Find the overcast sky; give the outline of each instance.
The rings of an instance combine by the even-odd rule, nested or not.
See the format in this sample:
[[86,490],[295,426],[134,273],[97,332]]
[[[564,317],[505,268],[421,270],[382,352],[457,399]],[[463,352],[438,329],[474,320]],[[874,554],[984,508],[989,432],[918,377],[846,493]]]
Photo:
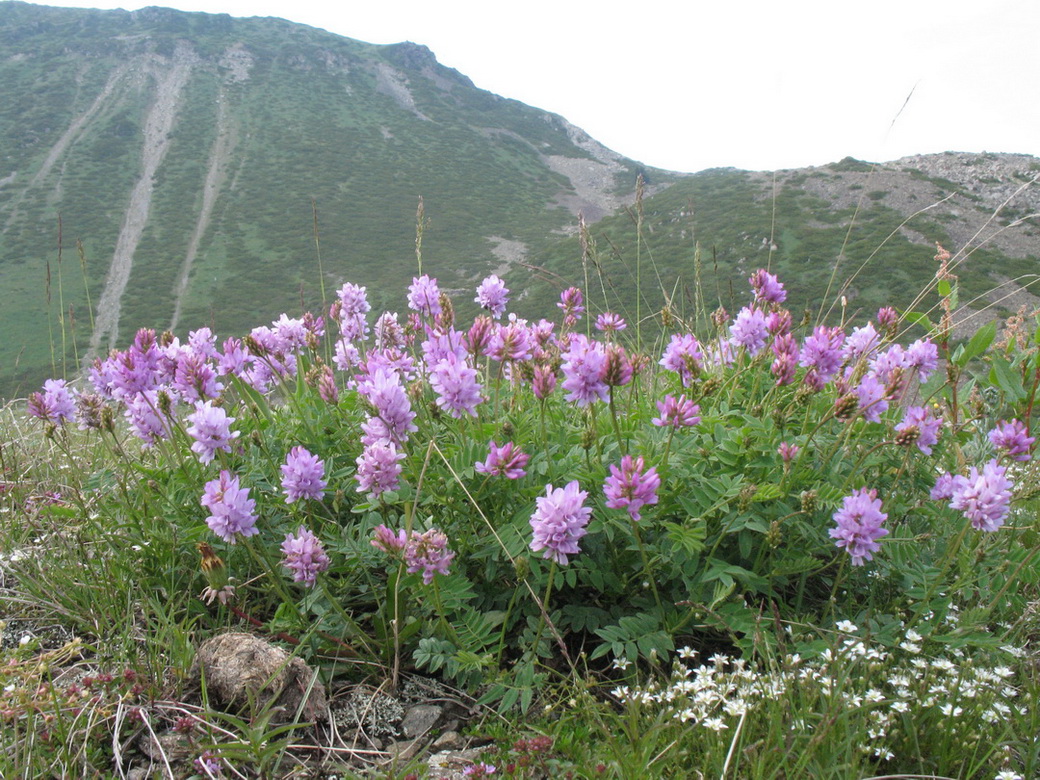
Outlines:
[[615,151],[653,166],[685,172],[726,165],[755,170],[819,165],[849,156],[874,161],[948,150],[1028,153],[1040,156],[1040,0],[872,0],[860,4],[835,0],[645,0],[641,2],[444,0],[184,0],[143,2],[75,0],[54,5],[135,9],[151,5],[240,16],[275,16],[377,44],[408,40],[427,45],[442,64],[458,69],[479,87],[560,114]]

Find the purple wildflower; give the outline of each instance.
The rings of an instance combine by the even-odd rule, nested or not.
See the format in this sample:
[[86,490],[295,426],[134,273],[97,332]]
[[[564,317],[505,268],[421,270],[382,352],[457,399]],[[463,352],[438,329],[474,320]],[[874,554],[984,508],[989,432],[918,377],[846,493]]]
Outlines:
[[557,376],[554,370],[550,366],[544,365],[537,365],[534,370],[534,374],[532,385],[534,395],[540,400],[545,400],[555,389],[557,382]]
[[124,415],[128,418],[136,436],[148,446],[169,438],[173,421],[170,414],[176,399],[163,392],[148,390],[125,398],[126,408]]
[[407,298],[409,308],[421,314],[435,316],[441,313],[441,306],[439,300],[440,291],[436,281],[427,275],[421,277],[415,278],[409,288],[409,293]]
[[432,334],[421,345],[424,362],[430,370],[442,359],[446,359],[464,361],[467,354],[463,341],[463,334],[452,327],[445,331]]
[[195,403],[195,412],[187,417],[187,421],[193,424],[186,431],[195,440],[190,449],[196,453],[203,464],[210,464],[218,450],[230,452],[232,441],[239,436],[239,431],[230,431],[230,425],[236,418],[228,417],[223,408],[214,406],[212,402],[208,401]]
[[779,336],[789,334],[792,324],[792,317],[790,312],[786,308],[769,312],[766,319],[769,332],[775,336]]
[[402,469],[400,462],[404,458],[404,454],[398,452],[395,443],[377,441],[367,445],[356,460],[357,466],[355,477],[359,484],[356,492],[366,492],[374,498],[379,498],[384,492],[395,490],[399,484],[399,479]]
[[483,400],[480,392],[481,386],[477,381],[477,371],[466,364],[464,359],[453,357],[438,360],[430,375],[430,384],[438,395],[436,402],[439,407],[457,419],[465,415],[476,416],[476,407]]
[[816,381],[824,385],[830,380],[840,367],[842,362],[842,347],[844,340],[844,334],[840,328],[834,327],[817,326],[814,330],[812,335],[805,339],[800,354],[800,365],[814,369],[816,373]]
[[843,356],[846,364],[852,365],[861,359],[869,359],[879,346],[879,336],[872,324],[868,322],[866,325],[854,329],[846,341],[843,350]]
[[743,307],[729,328],[735,344],[745,347],[750,355],[755,355],[763,349],[766,343],[768,335],[768,328],[765,315],[759,310],[747,307]]
[[883,332],[891,335],[895,330],[898,324],[899,316],[894,308],[885,306],[879,309],[876,316],[876,321]]
[[1006,450],[1011,459],[1017,461],[1028,461],[1030,457],[1030,450],[1035,441],[1034,437],[1029,436],[1026,427],[1020,420],[1014,419],[1008,421],[1002,419],[988,435],[990,442],[998,449]]
[[484,279],[476,290],[477,295],[474,301],[484,309],[488,310],[494,319],[500,319],[505,312],[508,301],[508,291],[503,281],[496,275],[492,274]]
[[617,332],[626,329],[627,324],[621,316],[610,312],[606,312],[598,315],[595,325],[597,330],[608,333]]
[[295,446],[288,454],[285,462],[281,467],[282,479],[281,484],[286,496],[286,503],[292,503],[301,498],[321,499],[327,484],[324,478],[325,474],[325,465],[323,461],[301,446]]
[[777,451],[785,465],[787,465],[791,463],[797,455],[800,450],[798,445],[789,444],[788,442],[782,442],[778,447]]
[[624,347],[616,343],[611,343],[606,345],[606,360],[603,367],[602,376],[603,381],[610,387],[617,387],[626,385],[631,382],[635,370],[632,360],[626,352]]
[[342,315],[350,315],[365,314],[372,310],[367,297],[367,288],[351,283],[345,283],[337,293],[337,295],[342,307]]
[[399,322],[397,312],[384,312],[376,321],[374,329],[374,337],[376,348],[381,350],[390,349],[403,349],[406,345],[406,339],[403,327]]
[[404,549],[404,559],[409,573],[414,573],[421,570],[424,584],[431,584],[436,573],[448,576],[450,563],[456,554],[447,548],[447,536],[442,532],[436,529],[431,529],[421,534],[413,530]]
[[463,341],[467,351],[474,356],[484,353],[490,343],[492,334],[496,327],[491,318],[485,315],[475,318]]
[[533,337],[525,321],[521,320],[513,320],[507,324],[499,325],[492,333],[485,351],[486,355],[499,362],[528,360],[532,357],[535,344]]
[[536,497],[536,509],[530,519],[533,538],[529,548],[533,551],[545,550],[543,556],[565,566],[568,562],[568,556],[580,553],[578,540],[587,533],[586,527],[590,519],[592,509],[582,505],[589,494],[581,490],[577,481],[571,481],[565,488],[556,489],[547,484],[545,496]]
[[99,429],[103,428],[105,403],[101,395],[96,393],[79,393],[76,397],[76,417],[79,429],[83,430],[94,429]]
[[356,346],[345,339],[339,339],[335,345],[335,350],[333,361],[338,369],[345,372],[360,364],[361,360],[360,353]]
[[882,503],[876,496],[876,490],[861,488],[844,498],[842,508],[836,511],[833,516],[837,526],[829,531],[829,535],[836,540],[836,546],[845,548],[852,558],[852,564],[858,566],[872,559],[872,553],[881,548],[877,540],[888,534],[888,530],[881,527],[888,515],[881,511]]
[[666,369],[678,373],[683,387],[688,386],[691,380],[697,377],[701,369],[701,364],[704,358],[698,340],[691,334],[675,334],[666,348],[662,358],[658,363]]
[[932,454],[932,446],[938,442],[938,433],[943,420],[934,417],[929,407],[919,406],[907,407],[902,421],[895,426],[896,435],[896,443],[903,445],[916,444],[921,452],[927,455]]
[[907,367],[906,351],[900,344],[893,344],[884,352],[878,353],[870,362],[870,370],[877,376],[879,380],[887,384],[892,384],[899,381],[903,370]]
[[288,534],[280,547],[284,557],[281,565],[293,572],[293,581],[303,583],[309,587],[313,587],[316,582],[317,575],[329,568],[330,560],[323,547],[322,543],[315,534],[301,525],[298,530],[296,535]]
[[218,364],[217,373],[221,376],[231,374],[239,377],[244,373],[253,358],[238,338],[227,338],[223,345],[223,353],[218,358]]
[[172,386],[185,402],[193,402],[208,398],[217,398],[224,388],[224,384],[217,380],[217,372],[204,356],[190,351],[183,351],[178,357],[175,364],[175,371]]
[[526,475],[524,468],[529,460],[529,456],[517,447],[510,441],[500,447],[492,440],[489,446],[489,453],[485,461],[475,463],[474,468],[477,472],[490,475],[505,476],[510,479],[517,479]]
[[1006,469],[994,459],[988,462],[980,473],[976,467],[971,467],[968,475],[950,499],[950,507],[961,511],[976,529],[991,532],[1001,527],[1010,509],[1012,483],[1006,477]]
[[302,318],[289,318],[286,313],[282,313],[278,320],[272,322],[272,329],[282,345],[281,351],[290,352],[307,347],[310,334]]
[[367,398],[376,410],[377,415],[385,424],[394,441],[400,443],[406,441],[409,433],[417,430],[414,420],[416,415],[412,410],[410,401],[397,373],[390,369],[376,368],[368,377],[358,382],[357,391]]
[[219,537],[230,544],[234,544],[238,535],[249,537],[257,534],[255,508],[255,501],[249,498],[249,488],[240,488],[238,476],[232,476],[227,470],[222,470],[218,479],[206,483],[201,501],[202,506],[210,510],[211,514],[206,520],[208,526]]
[[67,419],[71,419],[75,414],[75,398],[63,379],[47,379],[44,384],[42,393],[38,392],[30,394],[28,406],[28,411],[31,416],[53,423],[60,423]]
[[654,466],[644,470],[644,460],[641,456],[634,459],[629,455],[625,455],[622,460],[620,469],[614,464],[610,465],[610,475],[604,482],[604,493],[607,498],[606,505],[611,508],[626,508],[633,521],[639,521],[641,517],[640,510],[642,506],[656,504],[658,500],[657,492],[661,482]]
[[782,283],[779,283],[776,276],[762,269],[758,269],[748,280],[755,293],[756,300],[768,303],[782,303],[786,300],[787,294]]
[[336,405],[339,400],[339,391],[333,371],[327,364],[321,367],[317,383],[319,396],[327,403],[331,405]]
[[379,549],[388,554],[394,555],[403,551],[407,545],[407,536],[404,529],[400,529],[396,534],[384,524],[381,524],[374,529],[371,545]]
[[567,392],[566,399],[580,406],[588,406],[596,400],[606,401],[608,397],[608,387],[604,379],[607,356],[602,344],[588,339],[583,335],[579,334],[573,337],[569,350],[563,354],[564,361],[561,367],[564,375],[562,386]]
[[858,401],[859,408],[866,420],[872,422],[880,422],[881,414],[888,409],[888,403],[885,397],[886,387],[873,375],[868,373],[861,380],[859,384],[853,391]]
[[693,427],[701,422],[699,406],[688,399],[684,394],[677,399],[672,395],[667,395],[663,401],[657,401],[657,407],[661,416],[651,419],[654,425],[660,427],[672,426],[676,431],[681,427]]
[[938,347],[928,339],[918,339],[907,348],[905,354],[905,362],[908,367],[917,369],[920,382],[925,382],[938,367]]
[[789,333],[780,333],[774,339],[772,349],[776,357],[771,367],[771,372],[776,378],[778,386],[790,384],[793,380],[796,373],[799,359],[799,351],[794,337]]
[[556,304],[564,313],[564,323],[566,327],[570,327],[577,323],[581,318],[585,311],[582,291],[576,287],[571,287],[561,292],[560,302]]
[[940,501],[952,499],[957,494],[963,490],[968,484],[967,479],[961,475],[954,475],[948,472],[939,476],[930,492],[930,499]]

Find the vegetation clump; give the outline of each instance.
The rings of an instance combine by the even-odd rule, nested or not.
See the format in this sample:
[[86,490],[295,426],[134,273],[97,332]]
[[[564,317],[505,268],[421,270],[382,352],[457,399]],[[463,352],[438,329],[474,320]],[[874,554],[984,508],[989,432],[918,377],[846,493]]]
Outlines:
[[[59,616],[93,646],[80,663],[133,662],[150,685],[94,700],[89,724],[79,718],[59,664],[32,674],[60,693],[45,713],[26,696],[25,650],[12,654],[2,714],[16,760],[32,763],[44,749],[72,772],[128,760],[116,747],[134,730],[180,730],[200,776],[267,776],[299,766],[345,772],[347,757],[391,773],[415,770],[371,745],[363,749],[301,715],[287,724],[255,701],[236,714],[176,701],[191,663],[193,636],[246,627],[283,643],[330,687],[375,678],[393,691],[407,672],[438,675],[493,713],[526,715],[507,728],[489,718],[471,729],[498,742],[467,775],[669,777],[698,772],[725,777],[853,777],[904,772],[971,777],[1033,777],[1039,768],[1035,665],[1029,661],[1038,582],[1032,423],[1040,372],[1040,335],[982,327],[968,343],[953,343],[949,317],[958,291],[950,256],[939,248],[935,314],[882,308],[870,322],[815,323],[788,312],[783,282],[760,268],[735,317],[718,307],[700,331],[669,312],[670,329],[652,341],[621,312],[598,311],[579,287],[562,291],[559,321],[530,322],[508,313],[509,291],[497,276],[483,281],[474,300],[484,312],[466,325],[455,320],[455,303],[421,267],[408,290],[408,311],[374,314],[365,288],[347,283],[320,314],[281,318],[221,344],[207,327],[181,340],[142,329],[128,348],[95,363],[81,388],[54,379],[28,400],[48,458],[31,460],[22,445],[5,447],[4,497],[10,548],[30,551],[6,564],[20,602]],[[28,738],[40,718],[61,723],[68,743],[43,747]],[[58,478],[69,484],[43,508],[30,486]]]

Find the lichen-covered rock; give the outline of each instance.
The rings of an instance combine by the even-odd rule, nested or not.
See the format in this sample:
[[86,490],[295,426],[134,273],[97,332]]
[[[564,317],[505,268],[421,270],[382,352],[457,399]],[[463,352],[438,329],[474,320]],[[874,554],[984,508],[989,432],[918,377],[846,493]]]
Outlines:
[[241,709],[252,705],[256,714],[270,707],[276,708],[273,722],[293,721],[297,716],[304,721],[325,721],[328,717],[328,705],[323,686],[316,673],[302,660],[292,656],[283,649],[251,634],[227,633],[207,639],[198,649],[190,674],[191,683],[200,693],[204,684],[207,697],[212,704]]

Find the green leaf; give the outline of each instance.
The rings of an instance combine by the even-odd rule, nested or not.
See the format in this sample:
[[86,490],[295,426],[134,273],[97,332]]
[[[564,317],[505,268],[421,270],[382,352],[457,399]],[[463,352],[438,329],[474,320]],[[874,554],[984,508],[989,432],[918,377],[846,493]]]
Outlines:
[[934,331],[935,327],[926,314],[919,312],[906,312],[903,316],[904,319],[912,323],[921,325],[929,331]]
[[1005,393],[1007,402],[1013,405],[1025,397],[1025,391],[1020,376],[1012,369],[1010,363],[1002,357],[994,356],[989,375],[989,382],[998,387]]
[[993,342],[997,332],[997,324],[996,320],[992,320],[976,332],[960,354],[954,358],[955,362],[958,366],[963,368],[974,358],[984,353]]

